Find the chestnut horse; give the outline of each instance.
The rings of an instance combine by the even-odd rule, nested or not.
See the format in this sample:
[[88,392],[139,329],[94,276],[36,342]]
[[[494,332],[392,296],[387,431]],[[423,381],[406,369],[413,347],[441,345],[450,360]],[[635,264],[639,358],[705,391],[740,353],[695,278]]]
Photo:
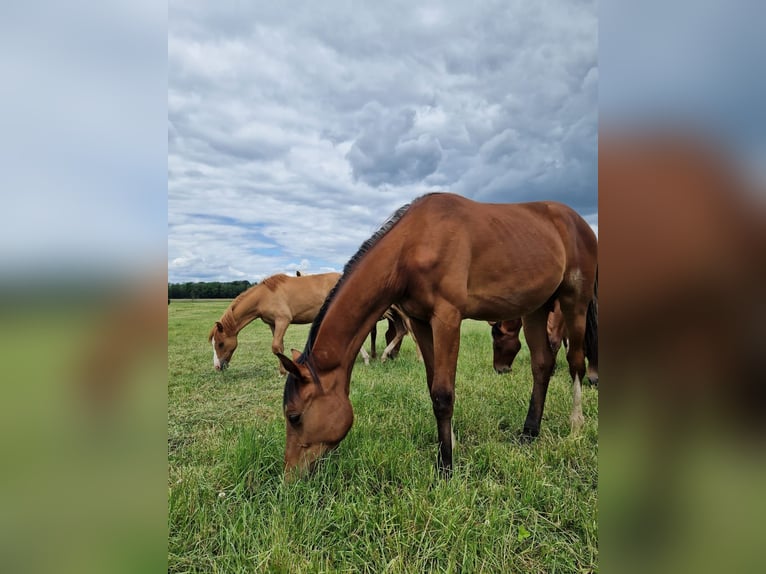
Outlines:
[[584,340],[587,334],[597,339],[592,309],[597,277],[597,238],[587,223],[572,209],[560,203],[484,204],[454,194],[437,193],[426,195],[399,209],[354,255],[311,326],[304,353],[294,350],[292,360],[281,353],[277,355],[288,373],[284,387],[283,410],[286,420],[285,472],[289,475],[311,468],[321,455],[337,446],[353,424],[353,412],[349,397],[349,384],[355,356],[371,326],[391,304],[396,303],[408,314],[424,360],[428,387],[437,424],[439,444],[438,467],[447,476],[452,468],[452,421],[456,369],[460,339],[460,326],[464,317],[488,321],[523,316],[525,334],[530,350],[534,386],[522,435],[527,441],[538,435],[554,357],[547,340],[547,316],[555,300],[559,299],[569,335],[568,359],[573,386],[572,432],[577,432],[582,425],[581,382],[585,375]]
[[[239,331],[255,319],[260,318],[270,326],[273,335],[272,346],[272,353],[283,352],[283,338],[289,324],[306,324],[313,321],[330,291],[340,277],[340,273],[330,273],[314,275],[302,275],[298,270],[295,277],[279,274],[270,277],[257,284],[235,298],[219,320],[214,325],[208,337],[214,348],[213,363],[216,370],[221,370],[227,367],[238,344],[237,337]],[[393,329],[400,341],[407,332],[401,311],[389,310],[385,316],[389,321],[389,329]],[[370,332],[372,357],[376,357],[376,342],[377,328],[374,324]],[[365,364],[369,364],[370,355],[363,348],[359,348]],[[388,347],[381,358],[382,362],[391,354]],[[285,374],[284,367],[279,363],[280,373]]]
[[[522,319],[491,322],[491,332],[493,347],[493,368],[499,374],[511,372],[514,360],[521,348],[521,342],[519,336],[522,325]],[[566,327],[563,315],[560,308],[560,304],[556,300],[553,310],[549,313],[547,324],[548,340],[554,357],[557,356],[562,344],[567,348]],[[585,354],[588,361],[587,377],[593,385],[598,385],[597,354],[597,349],[592,349],[588,338],[585,342]]]
[[[283,352],[283,339],[289,324],[307,324],[313,321],[327,296],[340,277],[340,273],[325,273],[313,275],[302,275],[291,277],[284,274],[278,274],[271,276],[237,296],[214,325],[209,334],[208,340],[213,346],[213,363],[216,370],[221,370],[227,367],[238,344],[237,337],[239,332],[252,321],[259,318],[270,327],[273,336],[271,349],[274,354]],[[280,363],[280,371],[284,373]]]

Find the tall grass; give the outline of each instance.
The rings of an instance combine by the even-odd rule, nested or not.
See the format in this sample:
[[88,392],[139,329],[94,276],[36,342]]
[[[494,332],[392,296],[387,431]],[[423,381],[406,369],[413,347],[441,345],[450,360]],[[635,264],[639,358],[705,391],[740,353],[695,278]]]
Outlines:
[[[492,369],[489,326],[468,320],[463,324],[453,425],[457,441],[454,453],[455,470],[451,481],[440,480],[435,471],[437,447],[436,429],[422,364],[417,360],[412,340],[407,337],[397,360],[365,366],[359,358],[352,375],[351,398],[355,414],[354,426],[336,451],[322,461],[314,475],[287,484],[282,479],[285,428],[281,407],[283,381],[270,348],[270,330],[259,321],[244,329],[230,368],[221,374],[212,368],[212,349],[205,338],[213,321],[219,318],[227,302],[173,302],[169,307],[169,379],[168,455],[169,465],[169,572],[591,572],[597,570],[597,390],[586,387],[582,396],[586,424],[579,437],[569,437],[570,383],[563,352],[550,386],[541,435],[531,446],[516,442],[526,413],[531,387],[528,350],[524,346],[510,375],[497,376]],[[293,325],[286,334],[285,347],[303,349],[309,327]]]

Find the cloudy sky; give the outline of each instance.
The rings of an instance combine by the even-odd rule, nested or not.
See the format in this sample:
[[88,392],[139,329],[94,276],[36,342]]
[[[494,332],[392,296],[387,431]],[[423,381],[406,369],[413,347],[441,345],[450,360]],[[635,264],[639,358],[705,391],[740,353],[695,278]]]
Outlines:
[[563,1],[460,2],[308,3],[183,2],[170,0],[168,26],[168,281],[257,280],[276,272],[341,270],[346,261],[396,208],[429,191],[448,190],[480,201],[501,202],[553,199],[572,205],[597,229],[597,141],[598,45],[596,3]]

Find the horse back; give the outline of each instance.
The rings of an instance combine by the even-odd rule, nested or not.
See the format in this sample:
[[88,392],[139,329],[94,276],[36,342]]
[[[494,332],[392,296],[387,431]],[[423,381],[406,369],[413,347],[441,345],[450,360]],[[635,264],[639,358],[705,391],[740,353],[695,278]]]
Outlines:
[[280,289],[274,293],[274,307],[279,308],[281,312],[290,315],[292,323],[301,324],[311,323],[317,314],[327,296],[340,277],[340,273],[326,273],[313,275],[303,275],[299,277],[290,277],[280,285]]
[[514,204],[496,204],[480,203],[453,194],[431,194],[415,204],[401,221],[402,227],[399,233],[403,238],[402,260],[410,292],[423,298],[423,312],[440,297],[448,300],[462,311],[464,317],[490,320],[517,317],[540,307],[550,299],[568,275],[579,269],[583,255],[595,251],[595,236],[585,221],[571,208],[557,202],[537,202]]

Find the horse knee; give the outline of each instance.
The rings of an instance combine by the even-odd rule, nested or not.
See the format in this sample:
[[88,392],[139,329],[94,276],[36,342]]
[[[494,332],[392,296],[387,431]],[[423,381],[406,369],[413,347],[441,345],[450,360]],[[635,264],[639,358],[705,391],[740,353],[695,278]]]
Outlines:
[[550,375],[555,364],[555,361],[551,358],[547,358],[545,359],[533,359],[531,364],[533,376],[535,380],[539,377],[551,376]]
[[449,389],[432,389],[431,394],[432,403],[435,416],[439,419],[452,416],[454,401],[454,392]]

